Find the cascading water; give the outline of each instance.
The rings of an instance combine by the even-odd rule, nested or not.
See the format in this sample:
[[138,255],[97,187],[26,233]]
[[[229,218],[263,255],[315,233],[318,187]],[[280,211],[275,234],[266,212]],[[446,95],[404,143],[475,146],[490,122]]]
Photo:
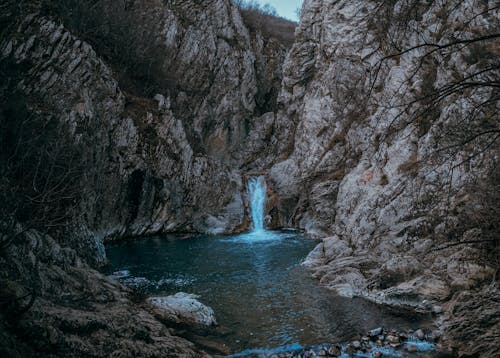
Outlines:
[[[107,251],[114,277],[130,284],[140,291],[162,295],[183,291],[200,293],[202,300],[217,312],[217,319],[227,330],[228,334],[220,335],[221,343],[233,352],[242,352],[230,357],[253,356],[276,356],[283,352],[321,343],[351,339],[354,334],[381,326],[397,327],[406,326],[415,327],[416,316],[407,320],[398,315],[390,316],[372,303],[338,297],[328,290],[321,288],[310,277],[310,273],[297,265],[318,242],[307,240],[300,232],[266,230],[264,222],[266,203],[266,182],[262,176],[249,179],[247,187],[254,229],[247,233],[215,237],[195,237],[189,240],[183,238],[162,240],[141,240],[119,245]],[[433,349],[433,345],[426,342],[410,340],[410,344],[421,351]],[[399,352],[379,347],[384,356],[403,357]],[[370,357],[375,355],[367,353],[359,356]]]
[[253,223],[253,230],[256,232],[264,231],[264,215],[266,196],[266,183],[263,177],[259,175],[259,177],[248,180],[248,191],[252,217]]

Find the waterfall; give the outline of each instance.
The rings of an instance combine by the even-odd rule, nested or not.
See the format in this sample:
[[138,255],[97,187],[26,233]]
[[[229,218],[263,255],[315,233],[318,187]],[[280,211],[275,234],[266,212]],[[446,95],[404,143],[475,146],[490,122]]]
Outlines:
[[264,215],[266,195],[266,183],[263,177],[261,176],[256,178],[250,179],[248,182],[248,192],[254,229],[254,231],[264,231]]

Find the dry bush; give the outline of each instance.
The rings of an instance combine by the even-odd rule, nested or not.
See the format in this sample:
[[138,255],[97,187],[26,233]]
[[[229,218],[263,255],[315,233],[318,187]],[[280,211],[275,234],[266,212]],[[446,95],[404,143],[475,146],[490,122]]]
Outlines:
[[159,42],[156,25],[158,19],[152,19],[149,23],[140,16],[142,3],[135,3],[125,0],[64,0],[55,2],[50,0],[43,0],[42,10],[48,15],[62,22],[75,35],[91,44],[98,54],[108,61],[117,74],[121,87],[129,92],[148,97],[158,93],[167,93],[175,88],[177,84],[177,68],[164,68],[164,59],[169,57],[169,49],[163,44]]
[[497,247],[497,251],[500,244],[500,164],[497,162],[492,165],[487,176],[479,180],[468,188],[471,194],[470,200],[466,204],[466,209],[460,213],[461,217],[460,222],[464,223],[465,229],[478,228],[482,230],[482,240],[491,240]]
[[244,21],[251,31],[261,31],[265,37],[274,38],[287,47],[291,47],[295,40],[295,29],[297,25],[296,23],[285,19],[265,14],[255,10],[249,9],[251,10],[241,10]]
[[244,21],[248,28],[253,32],[261,31],[263,35],[268,38],[274,38],[287,47],[291,47],[295,40],[295,31],[297,23],[278,16],[275,9],[268,5],[267,4],[262,7],[256,2],[235,1],[234,2],[240,9]]
[[67,126],[54,117],[36,114],[27,110],[21,95],[8,96],[0,107],[0,144],[2,148],[0,155],[0,167],[2,174],[0,181],[0,214],[3,220],[2,231],[12,231],[3,233],[5,240],[10,240],[14,234],[14,227],[8,223],[10,217],[13,223],[18,222],[23,224],[25,228],[53,234],[67,226],[73,218],[75,208],[79,202],[82,194],[82,182],[85,171],[82,163],[81,152],[70,138]]

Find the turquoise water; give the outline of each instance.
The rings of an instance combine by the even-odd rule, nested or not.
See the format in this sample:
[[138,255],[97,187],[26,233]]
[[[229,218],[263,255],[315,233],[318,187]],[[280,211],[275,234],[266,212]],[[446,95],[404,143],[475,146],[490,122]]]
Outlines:
[[107,253],[110,264],[109,271],[126,284],[135,285],[150,294],[169,294],[177,292],[193,293],[202,296],[198,299],[215,310],[217,320],[227,333],[223,341],[231,352],[239,352],[247,349],[272,348],[283,346],[306,346],[329,342],[340,342],[352,339],[357,335],[379,326],[401,329],[421,327],[424,321],[421,317],[393,312],[361,299],[349,299],[336,296],[331,291],[321,288],[300,263],[317,243],[304,237],[301,233],[291,231],[277,232],[266,231],[239,235],[210,237],[206,236],[192,237],[166,236],[123,242],[107,246]]
[[267,187],[264,179],[261,175],[260,177],[249,179],[248,184],[248,193],[251,210],[253,229],[256,232],[264,231],[264,215],[266,196]]

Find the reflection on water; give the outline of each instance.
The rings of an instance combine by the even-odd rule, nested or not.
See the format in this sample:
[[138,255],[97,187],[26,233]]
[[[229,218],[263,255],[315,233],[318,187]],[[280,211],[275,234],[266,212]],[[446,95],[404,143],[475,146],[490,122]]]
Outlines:
[[201,295],[200,301],[212,307],[220,324],[228,329],[227,344],[234,353],[249,348],[269,348],[298,343],[304,346],[335,341],[345,341],[378,326],[391,327],[401,329],[416,328],[421,324],[418,317],[401,316],[361,299],[348,299],[339,297],[320,287],[299,264],[317,243],[293,232],[265,232],[265,235],[252,233],[234,236],[200,237],[185,239],[171,236],[126,242],[110,245],[107,249],[111,272],[122,271],[123,279],[143,281],[145,291],[156,294],[168,294],[181,291]]

